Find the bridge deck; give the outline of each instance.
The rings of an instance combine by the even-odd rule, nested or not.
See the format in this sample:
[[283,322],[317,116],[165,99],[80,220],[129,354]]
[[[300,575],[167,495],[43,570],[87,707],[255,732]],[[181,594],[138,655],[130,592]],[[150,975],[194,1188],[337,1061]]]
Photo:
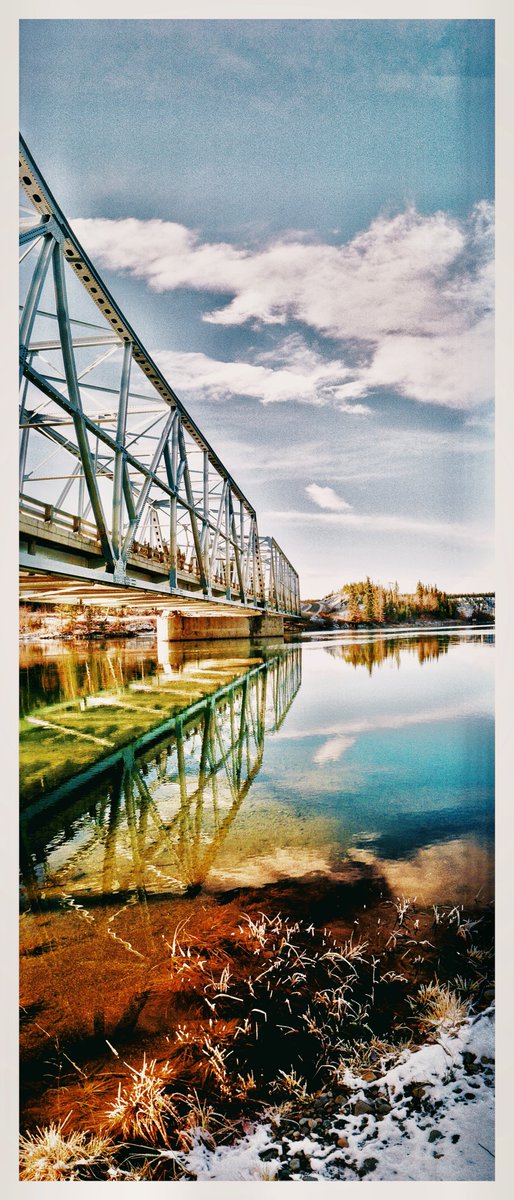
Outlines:
[[136,587],[120,584],[103,583],[89,578],[79,579],[71,575],[47,573],[42,570],[28,570],[21,568],[19,574],[19,597],[23,603],[65,605],[90,604],[104,607],[125,606],[131,609],[157,608],[161,611],[175,611],[198,617],[232,615],[250,616],[262,614],[263,610],[257,606],[243,605],[236,600],[228,602],[224,599],[207,600],[192,593],[164,592],[140,585]]

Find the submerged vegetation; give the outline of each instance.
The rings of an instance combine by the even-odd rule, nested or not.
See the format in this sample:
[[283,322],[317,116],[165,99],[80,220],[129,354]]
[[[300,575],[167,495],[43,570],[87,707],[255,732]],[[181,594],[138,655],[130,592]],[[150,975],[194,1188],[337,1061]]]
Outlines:
[[[465,913],[461,906],[423,908],[407,897],[399,897],[360,914],[350,930],[337,920],[332,929],[283,915],[269,915],[251,905],[243,912],[239,902],[201,904],[161,940],[161,957],[149,964],[142,1001],[132,1026],[118,1022],[116,1033],[106,1029],[100,1042],[56,1041],[55,1079],[48,1089],[48,1055],[41,1103],[34,1102],[35,1081],[29,1086],[24,1108],[34,1127],[21,1140],[21,1178],[26,1179],[143,1179],[194,1178],[187,1166],[186,1153],[199,1140],[212,1149],[241,1137],[254,1121],[272,1119],[273,1112],[308,1116],[320,1095],[350,1095],[353,1075],[371,1083],[393,1064],[404,1049],[457,1028],[470,1014],[484,1009],[491,1000],[492,911]],[[159,1028],[138,1030],[138,1016],[152,1000],[153,977],[161,1016]],[[42,1109],[53,1117],[43,1128],[38,1114]],[[66,1120],[58,1116],[65,1104]]]

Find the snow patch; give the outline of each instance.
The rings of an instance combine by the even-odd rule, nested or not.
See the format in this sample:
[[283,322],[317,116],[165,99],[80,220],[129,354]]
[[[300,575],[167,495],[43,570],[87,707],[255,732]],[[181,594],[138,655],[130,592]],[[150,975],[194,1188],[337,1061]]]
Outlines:
[[[482,1181],[494,1179],[494,1107],[492,1065],[494,1057],[494,1012],[493,1008],[465,1022],[455,1035],[441,1035],[437,1041],[414,1052],[404,1051],[396,1064],[370,1087],[354,1076],[347,1079],[354,1089],[345,1105],[330,1116],[331,1128],[329,1136],[294,1138],[281,1135],[278,1141],[269,1124],[261,1124],[234,1145],[210,1149],[198,1135],[190,1152],[180,1158],[184,1167],[199,1180],[251,1180],[273,1179],[281,1168],[288,1167],[291,1179],[326,1179],[384,1181]],[[370,1112],[354,1112],[357,1101],[369,1101]],[[301,1172],[291,1171],[291,1162],[301,1154],[303,1164]],[[278,1157],[262,1157],[263,1153],[275,1149]],[[342,1145],[334,1144],[336,1131]]]

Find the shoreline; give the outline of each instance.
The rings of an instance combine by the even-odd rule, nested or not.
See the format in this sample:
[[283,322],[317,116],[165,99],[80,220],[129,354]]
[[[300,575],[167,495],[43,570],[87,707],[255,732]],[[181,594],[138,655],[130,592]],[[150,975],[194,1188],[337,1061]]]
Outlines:
[[[462,621],[421,622],[390,625],[368,624],[353,624],[341,622],[320,625],[313,628],[306,627],[298,632],[301,638],[330,634],[341,634],[352,633],[368,635],[385,634],[389,635],[401,633],[433,633],[455,632],[469,630],[474,632],[482,630],[495,629],[495,619],[480,622]],[[140,638],[152,640],[156,638],[156,630],[147,628],[138,630],[94,633],[89,635],[66,635],[50,633],[19,633],[19,643],[25,645],[37,645],[41,643],[64,643],[68,645],[98,644],[104,641],[133,641]],[[292,636],[286,633],[286,639]]]
[[490,629],[495,629],[495,621],[490,619],[482,622],[460,621],[446,621],[414,624],[410,623],[390,625],[353,624],[340,622],[327,624],[316,628],[303,630],[301,636],[314,636],[326,634],[343,634],[352,633],[368,635],[391,635],[399,633],[409,633],[414,634],[468,631],[473,632]]
[[346,1097],[322,1095],[304,1106],[291,1104],[288,1111],[271,1110],[268,1118],[231,1146],[210,1147],[199,1129],[189,1153],[176,1155],[176,1160],[195,1180],[344,1181],[485,1181],[494,1179],[494,1005],[487,1010],[467,1019],[458,1029],[441,1033],[436,1040],[402,1052],[395,1063],[370,1083],[360,1074],[346,1073]]
[[304,632],[346,632],[358,632],[358,634],[395,634],[395,632],[438,632],[457,629],[495,629],[495,618],[489,616],[482,620],[457,620],[450,617],[439,620],[417,620],[417,622],[400,622],[392,624],[378,624],[378,622],[349,622],[345,620],[322,619],[318,617],[312,617],[308,622],[312,627]]
[[[40,1180],[52,1178],[40,1141],[53,1127],[70,1146],[73,1138],[86,1139],[74,1161],[61,1154],[58,1178],[118,1180],[281,1180],[489,1179],[493,1166],[494,997],[491,938],[494,910],[384,901],[373,912],[367,905],[338,919],[339,903],[308,926],[287,903],[278,917],[262,898],[248,894],[185,901],[164,962],[160,937],[168,922],[163,904],[150,908],[155,961],[126,963],[126,949],[142,953],[144,938],[133,907],[124,906],[110,969],[119,975],[104,1027],[91,1030],[92,1013],[104,1010],[92,982],[83,997],[83,1015],[90,1036],[65,1020],[57,995],[50,1003],[43,1027],[30,1018],[30,964],[41,941],[48,947],[49,963],[68,952],[55,936],[57,914],[23,921],[25,998],[22,1064],[22,1127],[34,1150],[22,1151],[22,1171],[35,1159]],[[67,939],[86,922],[90,953],[101,932],[101,916],[84,908],[66,913]],[[136,1028],[125,1028],[119,1017],[136,992],[144,1001]],[[88,1161],[87,1150],[98,1138],[108,1138],[104,1161]],[[49,1058],[54,1060],[55,1079],[48,1078]],[[49,984],[40,1001],[50,1002]],[[152,994],[146,992],[151,966]]]

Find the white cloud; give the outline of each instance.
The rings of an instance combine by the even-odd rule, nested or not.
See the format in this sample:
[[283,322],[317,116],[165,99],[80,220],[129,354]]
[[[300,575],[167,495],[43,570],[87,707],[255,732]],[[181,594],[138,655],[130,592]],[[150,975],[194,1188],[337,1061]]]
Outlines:
[[370,719],[364,719],[342,723],[327,729],[310,729],[307,733],[296,730],[291,733],[281,731],[275,735],[279,739],[313,737],[317,736],[327,738],[313,755],[313,762],[320,765],[337,762],[356,742],[361,735],[380,730],[398,730],[435,721],[454,720],[464,716],[489,715],[490,709],[489,697],[478,696],[444,706],[436,704],[430,709],[391,715],[387,714]]
[[396,390],[421,402],[434,402],[456,408],[473,407],[494,394],[494,360],[492,352],[494,334],[492,318],[488,316],[471,328],[449,336],[441,335],[435,338],[392,336],[380,343],[369,369],[363,371],[355,386],[350,383],[340,390],[349,399],[365,394],[369,390],[385,387]]
[[204,399],[224,400],[237,395],[256,399],[265,404],[291,401],[318,405],[335,404],[340,411],[359,416],[367,414],[371,411],[367,406],[347,403],[339,398],[341,380],[348,377],[349,372],[340,359],[329,360],[307,348],[300,337],[286,338],[274,355],[262,355],[254,362],[216,360],[200,352],[155,351],[153,355],[161,370],[179,394],[186,393],[196,394]]
[[478,690],[473,696],[443,705],[436,700],[430,708],[376,716],[337,723],[332,726],[312,726],[305,728],[283,727],[274,734],[274,740],[300,740],[317,737],[327,739],[316,755],[325,754],[324,760],[316,756],[315,761],[334,761],[352,745],[361,735],[380,730],[400,730],[407,727],[444,720],[454,720],[464,716],[489,716],[491,711],[490,696]]
[[327,510],[337,512],[345,510],[349,510],[352,506],[343,499],[339,497],[332,487],[323,487],[311,482],[305,489],[311,500],[320,507]]
[[[465,222],[442,212],[423,217],[412,206],[396,216],[381,215],[345,245],[320,244],[298,234],[286,234],[261,248],[202,242],[199,235],[175,223],[156,220],[75,220],[74,227],[91,255],[107,268],[129,272],[145,280],[154,291],[186,288],[227,294],[227,302],[203,314],[206,321],[232,327],[252,323],[284,325],[295,319],[345,346],[345,358],[326,364],[328,375],[318,363],[316,383],[331,389],[332,401],[345,403],[383,387],[422,402],[466,409],[492,397],[492,323],[489,315],[493,302],[492,206],[481,201]],[[234,364],[233,383],[255,388],[265,385],[268,398],[290,399],[297,388],[299,398],[318,403],[318,389],[306,387],[302,372],[287,366],[267,378],[264,364]]]
[[491,455],[493,450],[492,429],[471,417],[457,438],[453,431],[424,430],[421,438],[418,429],[402,429],[374,423],[372,441],[366,423],[353,425],[351,438],[333,439],[329,437],[301,438],[301,429],[293,441],[267,445],[265,454],[256,454],[256,444],[228,433],[220,426],[216,444],[223,461],[239,463],[245,473],[256,477],[297,479],[306,469],[322,486],[327,480],[337,488],[359,481],[405,479],[411,476],[418,478],[421,458],[425,462],[436,457],[444,463],[451,459],[453,473],[462,471],[461,457]]
[[377,88],[387,93],[393,94],[414,92],[419,96],[420,94],[438,99],[444,99],[453,98],[462,86],[462,79],[457,70],[453,73],[441,74],[434,74],[428,71],[420,71],[415,72],[407,71],[381,74],[375,80]]

